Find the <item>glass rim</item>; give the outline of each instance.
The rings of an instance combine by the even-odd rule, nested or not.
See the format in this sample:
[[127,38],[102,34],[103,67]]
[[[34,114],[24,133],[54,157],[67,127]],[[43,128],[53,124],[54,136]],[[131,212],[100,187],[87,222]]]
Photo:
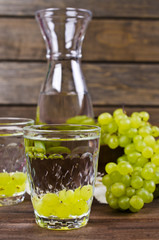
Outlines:
[[65,8],[48,8],[35,11],[35,17],[38,18],[42,18],[43,14],[46,13],[51,13],[55,12],[58,13],[62,13],[58,15],[46,16],[45,17],[45,18],[56,17],[58,17],[62,15],[63,14],[64,16],[67,11],[71,12],[75,11],[80,14],[76,16],[69,16],[67,17],[73,18],[80,17],[84,17],[84,14],[87,14],[89,18],[92,18],[92,11],[88,9],[80,8],[67,7]]
[[0,126],[19,126],[23,125],[25,126],[27,124],[34,124],[34,120],[30,118],[13,117],[0,117]]
[[[87,133],[92,133],[98,131],[100,134],[101,129],[100,127],[93,125],[74,124],[43,124],[41,125],[32,125],[24,127],[23,130],[24,132],[27,131],[35,133],[44,134],[50,133],[51,134],[55,133],[58,134],[71,134],[84,133],[89,134]],[[49,130],[43,129],[38,129],[43,127],[77,127],[77,129],[63,129],[65,130],[59,129],[53,129]],[[84,129],[78,129],[78,127],[82,127]]]

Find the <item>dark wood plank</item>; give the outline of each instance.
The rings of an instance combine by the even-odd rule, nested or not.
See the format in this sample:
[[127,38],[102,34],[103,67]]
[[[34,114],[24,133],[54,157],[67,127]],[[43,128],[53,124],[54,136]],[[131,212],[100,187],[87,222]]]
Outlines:
[[[36,106],[13,106],[0,105],[0,117],[26,117],[30,118],[35,119],[36,111]],[[147,107],[141,106],[137,107],[137,106],[132,107],[126,106],[124,109],[127,113],[129,116],[132,112],[136,111],[138,112],[142,111],[146,111],[149,112],[150,116],[150,120],[151,124],[153,124],[159,126],[159,108],[157,107]],[[106,107],[98,107],[94,106],[94,111],[96,118],[98,117],[100,113],[106,112],[113,113],[114,110],[118,108],[122,107],[122,105],[119,105],[115,107],[108,106]]]
[[[100,20],[94,20],[91,22],[87,32],[83,47],[83,60],[96,61],[159,61],[159,20],[154,21],[124,20],[106,20],[102,19]],[[9,18],[1,18],[0,25],[1,38],[0,39],[0,60],[21,60],[40,60],[45,59],[45,45],[35,19],[27,19],[13,18],[12,20]]]
[[[155,106],[159,106],[159,64],[155,65],[151,64],[90,64],[83,63],[82,66],[87,85],[94,105],[141,105],[145,106],[150,105]],[[40,84],[44,81],[47,69],[47,65],[46,63],[8,62],[0,62],[0,104],[36,104],[38,100],[38,96],[40,91]]]
[[38,240],[43,240],[66,239],[73,240],[77,239],[84,240],[107,240],[114,239],[118,240],[123,239],[132,240],[136,239],[141,240],[154,240],[158,239],[159,217],[159,207],[158,209],[159,200],[155,199],[152,203],[148,204],[138,213],[124,213],[113,210],[107,205],[98,203],[94,200],[91,213],[89,222],[86,226],[82,228],[77,230],[67,231],[53,231],[40,228],[35,222],[34,219],[33,209],[30,200],[26,199],[24,202],[18,205],[7,207],[0,207],[0,217],[1,239],[6,240],[14,239],[19,240],[24,239],[29,240],[33,239]]
[[91,0],[87,1],[83,0],[78,1],[76,0],[46,0],[48,1],[42,0],[29,0],[25,1],[17,0],[0,0],[0,4],[1,6],[0,11],[0,15],[24,16],[33,16],[35,11],[41,9],[53,7],[71,7],[86,8],[92,10],[93,16],[98,17],[125,17],[154,18],[158,18],[159,16],[158,10],[159,6],[159,2],[154,0],[133,0],[135,1],[127,0],[101,0],[97,2],[97,0]]

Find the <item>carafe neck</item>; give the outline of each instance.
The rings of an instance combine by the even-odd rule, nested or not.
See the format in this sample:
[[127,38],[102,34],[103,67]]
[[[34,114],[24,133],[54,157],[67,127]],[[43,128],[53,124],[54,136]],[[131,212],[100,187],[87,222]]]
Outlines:
[[36,12],[36,18],[40,26],[41,32],[45,41],[47,50],[46,58],[51,60],[52,59],[61,59],[78,58],[82,57],[81,51],[82,47],[82,44],[88,24],[91,19],[91,12],[87,10],[81,9],[69,8],[64,9],[47,9],[41,10]]

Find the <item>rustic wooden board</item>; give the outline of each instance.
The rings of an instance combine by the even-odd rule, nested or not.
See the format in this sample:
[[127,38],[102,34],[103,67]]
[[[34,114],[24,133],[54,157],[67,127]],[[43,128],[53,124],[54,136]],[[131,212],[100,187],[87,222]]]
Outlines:
[[[0,117],[26,117],[30,118],[35,119],[36,111],[36,106],[15,106],[7,105],[9,106],[4,105],[0,105]],[[137,106],[132,107],[126,106],[124,109],[127,113],[129,116],[132,112],[137,111],[137,112],[141,111],[145,111],[149,112],[150,116],[150,120],[151,124],[153,124],[159,126],[159,107],[154,108],[150,107],[145,107],[141,106],[137,107]],[[94,109],[95,117],[98,117],[100,113],[106,112],[113,113],[114,110],[123,106],[119,105],[118,106],[110,107],[112,106],[102,107],[97,106],[99,107],[94,106]]]
[[[87,32],[83,47],[83,60],[92,61],[154,61],[159,61],[159,20],[152,21],[148,20],[144,21],[136,20],[111,20],[101,19],[99,20],[94,20],[91,22]],[[0,31],[1,35],[0,40],[0,60],[45,60],[45,45],[35,19],[15,18],[1,18],[0,25]]]
[[155,0],[133,0],[135,1],[127,0],[99,0],[101,1],[93,0],[86,1],[84,0],[46,0],[48,1],[42,0],[29,0],[25,1],[17,0],[0,0],[0,4],[1,6],[0,11],[0,15],[15,16],[33,16],[35,11],[41,9],[53,7],[62,7],[60,8],[69,7],[73,7],[84,8],[92,10],[93,16],[98,17],[127,17],[150,18],[159,18],[159,13],[158,11],[159,7],[159,2]]
[[0,224],[1,234],[0,239],[7,240],[22,240],[20,239],[31,240],[33,239],[38,240],[50,240],[59,239],[61,240],[66,239],[73,240],[77,239],[84,240],[107,240],[114,239],[119,240],[123,239],[130,240],[138,239],[143,240],[155,240],[159,238],[158,227],[159,229],[159,207],[158,209],[159,200],[155,199],[152,203],[148,204],[138,213],[124,213],[113,210],[107,205],[98,203],[94,200],[91,213],[89,222],[86,226],[82,228],[77,230],[67,231],[53,231],[41,228],[35,223],[33,209],[29,198],[22,203],[18,205],[5,207],[0,207]]
[[[87,85],[94,104],[95,105],[146,105],[159,106],[159,64],[155,65],[151,64],[89,64],[83,63],[82,66]],[[36,104],[38,100],[38,96],[40,91],[40,86],[45,78],[47,67],[47,63],[9,62],[0,62],[0,104]]]

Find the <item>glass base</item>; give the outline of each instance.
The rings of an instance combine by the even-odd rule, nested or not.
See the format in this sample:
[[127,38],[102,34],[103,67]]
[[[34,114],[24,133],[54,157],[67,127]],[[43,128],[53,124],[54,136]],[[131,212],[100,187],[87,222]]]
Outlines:
[[2,198],[0,198],[0,206],[6,206],[13,205],[23,202],[25,197],[25,194],[22,194],[22,195],[10,197]]
[[36,223],[41,227],[46,228],[52,230],[71,230],[80,228],[84,226],[88,223],[89,217],[89,215],[84,216],[77,218],[66,219],[52,218],[45,218],[40,216],[35,213],[35,215]]

